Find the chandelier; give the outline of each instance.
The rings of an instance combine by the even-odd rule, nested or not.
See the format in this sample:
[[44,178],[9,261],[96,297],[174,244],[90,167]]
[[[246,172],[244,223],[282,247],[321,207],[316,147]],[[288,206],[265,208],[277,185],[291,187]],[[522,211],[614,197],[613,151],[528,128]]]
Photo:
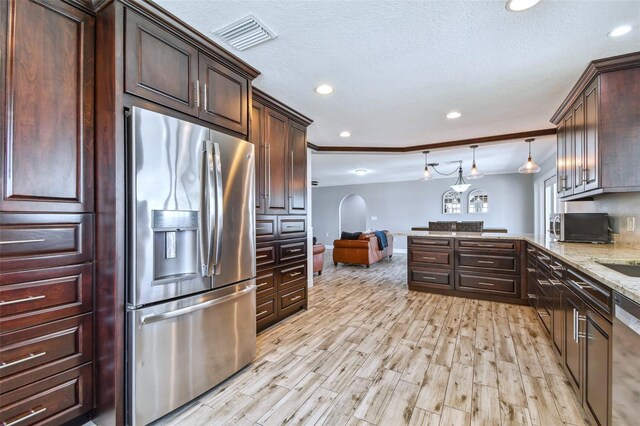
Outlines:
[[425,166],[423,176],[425,180],[430,180],[433,176],[431,170],[440,175],[445,176],[450,176],[457,172],[458,173],[458,177],[455,183],[450,186],[453,190],[459,193],[465,192],[471,185],[465,182],[463,175],[462,161],[460,160],[450,162],[447,164],[453,164],[457,163],[458,165],[454,170],[448,173],[442,172],[437,169],[440,163],[428,163],[427,156],[430,151],[424,151],[425,157]]

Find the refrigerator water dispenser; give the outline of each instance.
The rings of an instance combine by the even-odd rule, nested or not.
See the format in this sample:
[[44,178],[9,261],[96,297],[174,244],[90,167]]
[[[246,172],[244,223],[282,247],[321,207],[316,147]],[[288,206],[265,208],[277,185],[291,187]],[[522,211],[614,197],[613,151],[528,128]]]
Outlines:
[[154,252],[154,284],[159,284],[178,281],[192,278],[194,274],[198,274],[198,211],[153,210]]

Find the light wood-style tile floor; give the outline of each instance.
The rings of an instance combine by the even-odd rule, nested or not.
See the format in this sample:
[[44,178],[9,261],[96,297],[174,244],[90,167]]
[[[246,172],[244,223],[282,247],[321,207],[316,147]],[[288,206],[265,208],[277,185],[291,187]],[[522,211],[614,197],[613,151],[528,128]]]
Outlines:
[[194,402],[158,422],[175,425],[279,425],[283,424],[336,425],[583,425],[587,422],[546,337],[535,319],[533,310],[527,307],[407,291],[406,283],[406,256],[396,254],[391,261],[384,260],[368,268],[333,264],[328,250],[323,275],[314,279],[314,286],[309,293],[309,309],[259,334],[255,362]]

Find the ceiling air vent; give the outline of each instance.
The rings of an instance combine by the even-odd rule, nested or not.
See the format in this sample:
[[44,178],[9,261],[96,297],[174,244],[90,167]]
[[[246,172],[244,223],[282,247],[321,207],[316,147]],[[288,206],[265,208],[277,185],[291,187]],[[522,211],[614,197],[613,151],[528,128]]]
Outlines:
[[243,51],[259,44],[276,38],[278,36],[257,18],[252,14],[250,14],[233,22],[215,31],[214,34],[220,37],[226,42],[238,50]]

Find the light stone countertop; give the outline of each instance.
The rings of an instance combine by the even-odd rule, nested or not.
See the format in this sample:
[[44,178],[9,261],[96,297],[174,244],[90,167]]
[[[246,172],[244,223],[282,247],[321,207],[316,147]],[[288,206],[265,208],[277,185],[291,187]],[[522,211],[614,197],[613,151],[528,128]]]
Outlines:
[[640,249],[624,245],[612,244],[566,243],[560,243],[541,235],[526,234],[468,233],[416,231],[391,233],[395,236],[421,236],[451,238],[508,239],[516,239],[523,240],[548,251],[570,266],[584,273],[606,285],[637,303],[640,303],[640,278],[627,276],[600,264],[595,260],[606,261],[611,264],[621,260],[631,260],[640,261]]

